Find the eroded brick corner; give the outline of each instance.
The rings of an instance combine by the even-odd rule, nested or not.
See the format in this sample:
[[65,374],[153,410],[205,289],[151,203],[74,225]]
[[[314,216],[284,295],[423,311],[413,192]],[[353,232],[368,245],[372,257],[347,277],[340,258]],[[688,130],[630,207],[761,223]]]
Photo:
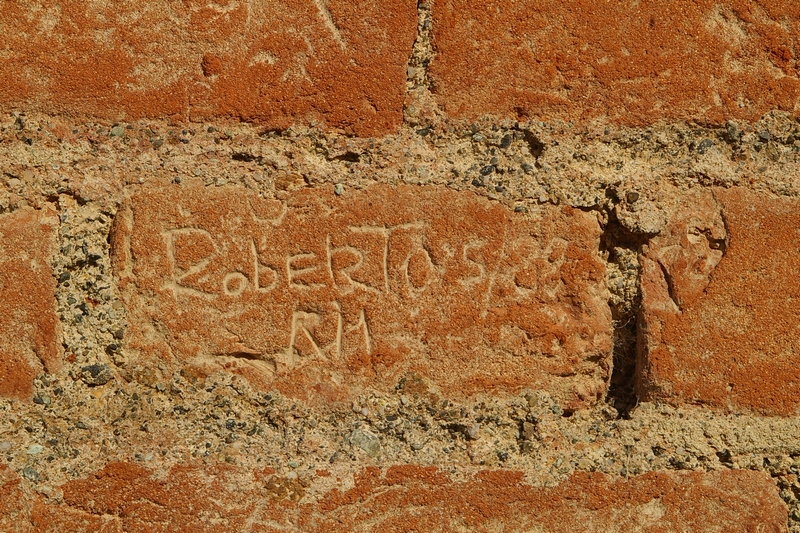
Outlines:
[[55,297],[56,283],[51,267],[51,256],[54,248],[55,232],[58,222],[55,213],[24,208],[0,217],[0,332],[0,395],[12,398],[26,398],[31,395],[35,376],[45,371],[54,372],[60,368],[62,356]]

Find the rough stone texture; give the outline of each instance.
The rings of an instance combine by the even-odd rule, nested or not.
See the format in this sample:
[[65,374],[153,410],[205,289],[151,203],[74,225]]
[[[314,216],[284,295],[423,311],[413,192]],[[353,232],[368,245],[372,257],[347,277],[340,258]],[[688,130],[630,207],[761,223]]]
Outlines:
[[58,318],[55,312],[55,292],[56,284],[50,264],[54,234],[57,219],[54,212],[41,212],[27,208],[0,217],[0,333],[0,395],[15,398],[29,398],[33,389],[33,378],[45,370],[51,372],[57,371],[61,364],[62,349],[58,337]]
[[0,53],[0,110],[37,110],[113,120],[130,120],[146,117],[172,117],[184,120],[227,117],[258,122],[270,128],[283,128],[295,122],[319,122],[356,134],[370,134],[397,129],[401,120],[406,71],[417,21],[415,3],[402,0],[369,1],[305,0],[255,2],[243,0],[93,3],[87,0],[65,0],[57,2],[23,2],[14,0],[4,3],[0,19],[0,32],[5,36]]
[[800,100],[797,57],[800,52],[800,4],[792,0],[768,1],[741,1],[683,0],[666,3],[629,1],[613,2],[542,0],[475,2],[464,0],[436,0],[433,4],[433,43],[436,53],[430,69],[433,92],[447,114],[472,119],[487,115],[518,119],[600,120],[629,125],[645,125],[665,118],[718,123],[737,118],[757,121],[763,113],[775,109],[798,112]]
[[671,3],[520,0],[516,2],[278,0],[0,2],[0,428],[0,532],[366,531],[800,531],[800,467],[795,278],[800,162],[798,51],[800,9],[795,2],[680,0]]
[[667,230],[651,241],[642,257],[642,289],[645,327],[642,331],[640,390],[643,399],[695,404],[740,412],[750,410],[764,414],[781,415],[796,414],[800,403],[800,361],[796,318],[800,312],[800,289],[796,280],[797,266],[800,255],[797,245],[800,229],[797,199],[775,198],[740,188],[705,190],[686,196],[683,208],[677,211]]
[[121,281],[130,319],[126,346],[140,362],[151,358],[185,361],[195,366],[225,367],[296,397],[325,402],[348,399],[365,389],[389,390],[408,374],[420,375],[449,395],[504,394],[531,388],[548,390],[569,409],[592,404],[603,396],[610,371],[611,331],[603,262],[598,252],[600,228],[595,215],[570,208],[545,207],[532,213],[518,213],[468,192],[457,192],[442,187],[374,186],[339,197],[330,189],[307,189],[281,195],[284,199],[265,199],[238,187],[216,188],[177,185],[136,190],[122,207],[112,239],[115,270]]
[[[785,532],[787,511],[769,478],[755,471],[652,473],[627,479],[586,472],[574,475],[555,487],[539,488],[525,484],[523,472],[504,470],[485,470],[466,474],[459,480],[434,467],[406,465],[363,469],[347,480],[332,478],[325,469],[318,470],[315,478],[301,479],[276,475],[269,469],[248,472],[228,465],[175,467],[163,476],[129,463],[112,463],[90,477],[61,485],[62,503],[38,497],[17,500],[10,508],[29,508],[5,531],[74,532],[252,532],[303,531],[307,532],[410,531],[606,532],[610,531]],[[18,482],[8,481],[1,490],[17,490]]]

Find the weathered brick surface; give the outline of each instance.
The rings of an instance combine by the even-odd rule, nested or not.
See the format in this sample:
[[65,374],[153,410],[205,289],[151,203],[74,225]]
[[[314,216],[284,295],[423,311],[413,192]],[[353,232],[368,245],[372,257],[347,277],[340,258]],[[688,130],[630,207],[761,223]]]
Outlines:
[[[9,531],[70,532],[252,532],[300,531],[308,532],[411,531],[605,532],[609,531],[786,532],[787,511],[768,475],[750,471],[651,473],[627,479],[610,478],[602,474],[576,474],[554,487],[538,488],[525,484],[522,471],[488,470],[466,475],[458,481],[436,468],[409,465],[357,471],[351,485],[325,477],[300,480],[273,474],[269,469],[253,472],[229,466],[175,466],[165,477],[129,463],[112,463],[88,478],[71,481],[60,487],[64,499],[60,504],[35,497],[1,505],[26,508]],[[15,490],[12,481],[3,486]],[[329,487],[318,491],[317,485]]]
[[137,190],[122,208],[112,237],[114,264],[129,312],[127,347],[140,361],[148,357],[230,368],[294,396],[330,400],[346,399],[350,388],[392,389],[404,375],[415,373],[452,395],[517,392],[526,387],[547,389],[571,408],[593,404],[603,395],[610,365],[610,320],[604,278],[605,267],[598,253],[600,227],[594,215],[569,208],[545,207],[536,213],[522,214],[468,192],[457,192],[441,187],[375,186],[336,197],[331,189],[305,189],[289,194],[284,201],[263,199],[243,188],[168,187]]
[[401,119],[406,66],[416,31],[416,4],[403,0],[361,1],[303,0],[255,2],[223,0],[207,2],[117,2],[100,4],[83,0],[35,2],[4,1],[0,19],[0,32],[5,36],[0,54],[0,109],[38,110],[114,120],[130,120],[142,117],[171,117],[195,120],[226,117],[255,121],[278,129],[295,122],[317,121],[361,135],[397,129]]
[[670,2],[596,2],[588,0],[540,0],[473,2],[462,0],[438,0],[433,3],[433,37],[436,54],[431,66],[434,91],[447,113],[471,119],[488,114],[519,119],[607,120],[625,125],[644,125],[664,118],[719,122],[729,118],[756,119],[771,109],[796,111],[800,102],[797,55],[800,51],[800,4],[793,0],[761,2],[743,1],[682,0]]
[[800,313],[800,286],[797,281],[797,266],[800,256],[797,244],[800,233],[799,202],[794,199],[779,199],[738,188],[709,190],[689,195],[664,232],[653,240],[643,256],[642,283],[645,328],[642,332],[640,389],[643,399],[696,404],[726,409],[784,415],[797,413],[800,400],[800,342],[797,333],[797,317]]
[[53,372],[61,365],[61,347],[58,337],[58,319],[55,312],[55,282],[50,264],[55,216],[29,209],[23,209],[0,217],[0,333],[0,395],[13,398],[24,398],[31,395],[33,383],[33,378],[44,370]]

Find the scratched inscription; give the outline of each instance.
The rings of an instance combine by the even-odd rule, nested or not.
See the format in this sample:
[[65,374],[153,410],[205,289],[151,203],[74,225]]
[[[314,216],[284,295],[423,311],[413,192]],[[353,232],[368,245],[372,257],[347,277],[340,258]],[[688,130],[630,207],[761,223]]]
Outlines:
[[599,227],[592,215],[573,210],[548,207],[535,214],[521,214],[467,192],[457,192],[438,187],[376,186],[339,197],[319,188],[300,191],[283,200],[265,199],[241,188],[209,189],[177,186],[172,190],[145,190],[134,193],[120,211],[113,238],[114,263],[130,313],[130,348],[188,362],[208,361],[234,368],[248,368],[267,382],[299,387],[395,384],[397,377],[412,371],[427,377],[439,386],[465,392],[567,384],[573,401],[590,403],[602,394],[608,370],[610,316],[605,301],[603,264],[598,255]]

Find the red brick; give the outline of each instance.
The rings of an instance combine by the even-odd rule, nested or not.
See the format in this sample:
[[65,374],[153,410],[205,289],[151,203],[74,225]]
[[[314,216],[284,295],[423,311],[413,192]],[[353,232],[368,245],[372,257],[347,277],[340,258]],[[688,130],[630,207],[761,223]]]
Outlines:
[[286,201],[266,200],[239,187],[215,188],[174,185],[137,190],[121,209],[112,238],[112,257],[128,309],[129,327],[126,344],[140,362],[150,358],[230,369],[296,397],[326,401],[344,400],[366,387],[389,391],[409,372],[423,377],[446,394],[515,393],[527,387],[547,389],[569,408],[590,405],[602,397],[609,374],[611,324],[604,279],[605,266],[598,253],[600,228],[594,215],[570,208],[544,207],[534,215],[521,214],[469,192],[456,192],[443,187],[375,186],[336,197],[331,189],[305,189],[288,194]]
[[316,484],[330,486],[328,479],[307,479],[308,493],[295,502],[267,488],[286,478],[262,472],[249,473],[231,466],[176,466],[165,476],[157,476],[141,467],[115,462],[87,479],[71,481],[62,486],[63,504],[35,502],[31,522],[39,532],[87,532],[166,533],[302,531],[306,532],[399,531],[551,532],[600,531],[787,532],[787,510],[771,480],[763,473],[744,471],[650,473],[628,479],[606,477],[603,473],[575,474],[556,487],[538,488],[525,484],[522,471],[484,471],[466,474],[459,482],[433,467],[396,466],[385,469],[368,468],[356,473],[351,487],[333,487],[311,497]]
[[464,0],[438,0],[433,3],[433,37],[436,53],[430,69],[439,103],[452,115],[473,119],[485,114],[518,119],[540,118],[582,121],[596,119],[627,125],[645,125],[661,119],[693,120],[718,123],[730,118],[754,120],[770,109],[797,111],[800,106],[800,81],[798,77],[798,55],[800,51],[800,4],[793,0],[776,0],[771,2],[692,0],[661,2],[570,0],[533,0],[474,2]]
[[25,398],[31,396],[34,377],[44,371],[53,372],[60,368],[62,352],[59,336],[58,318],[55,311],[55,292],[56,284],[50,264],[54,235],[55,214],[49,215],[30,209],[23,209],[0,217],[0,332],[0,395],[13,398]]
[[643,255],[642,288],[645,327],[642,332],[639,390],[644,399],[774,415],[796,414],[800,405],[800,339],[797,334],[797,318],[800,314],[800,283],[797,278],[797,265],[800,260],[800,203],[796,199],[776,198],[738,188],[695,193],[675,215],[667,230],[653,240]]
[[14,0],[4,3],[0,19],[0,31],[4,36],[0,78],[0,110],[22,109],[117,120],[159,117],[196,120],[225,117],[258,122],[272,128],[282,128],[294,122],[318,121],[358,134],[371,134],[396,129],[401,121],[406,67],[417,25],[415,3],[401,0],[305,0],[246,2],[228,0],[142,3],[130,0],[100,4],[86,0],[72,0],[40,4]]

